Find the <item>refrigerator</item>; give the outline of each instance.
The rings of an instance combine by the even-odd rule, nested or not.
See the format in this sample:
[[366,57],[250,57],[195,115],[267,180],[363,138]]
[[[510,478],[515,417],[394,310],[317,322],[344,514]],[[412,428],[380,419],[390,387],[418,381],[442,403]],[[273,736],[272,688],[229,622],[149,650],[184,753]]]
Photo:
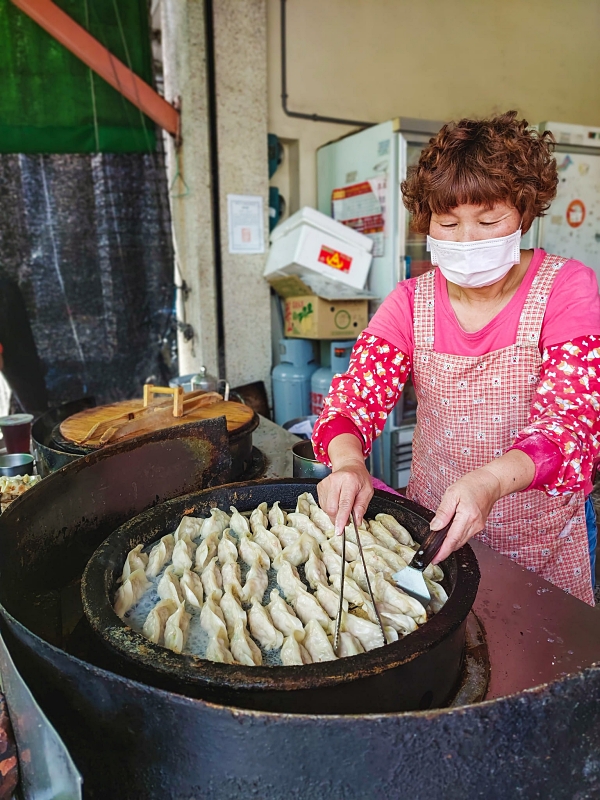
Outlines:
[[533,244],[555,254],[574,258],[593,268],[600,284],[600,128],[553,122],[543,122],[538,126],[540,130],[551,130],[557,142],[555,154],[557,162],[559,180],[556,197],[545,216],[539,219],[533,234]]
[[[409,231],[410,216],[402,204],[400,186],[409,166],[417,162],[422,148],[441,127],[443,122],[398,118],[355,133],[321,147],[317,154],[318,209],[374,238],[374,255],[367,286],[378,299],[372,302],[371,312],[393,290],[399,280],[418,275],[431,267],[425,236]],[[595,270],[600,284],[600,128],[545,121],[536,126],[539,130],[552,130],[557,142],[555,154],[559,177],[557,195],[546,215],[536,221],[522,241],[522,248],[541,247],[549,252],[578,259]],[[395,488],[406,486],[412,457],[412,433],[414,429],[416,402],[413,389],[409,384],[388,420],[382,435],[375,444],[371,460],[371,473]]]
[[[374,239],[374,255],[367,286],[377,299],[371,302],[371,313],[375,311],[378,305],[394,288],[399,280],[418,275],[431,267],[425,236],[413,233],[409,228],[410,217],[401,200],[400,184],[405,177],[409,166],[416,163],[424,146],[441,128],[443,122],[404,118],[397,118],[350,135],[321,147],[317,153],[317,175],[318,209]],[[371,474],[396,488],[406,486],[412,458],[412,438],[415,421],[416,401],[410,384],[405,389],[398,404],[388,419],[382,436],[375,442],[370,462]]]

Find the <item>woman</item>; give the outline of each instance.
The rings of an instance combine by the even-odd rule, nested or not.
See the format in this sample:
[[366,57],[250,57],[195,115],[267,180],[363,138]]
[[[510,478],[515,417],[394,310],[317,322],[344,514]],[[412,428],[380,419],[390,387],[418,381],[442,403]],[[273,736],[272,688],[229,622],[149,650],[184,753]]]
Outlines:
[[513,111],[492,119],[448,124],[430,142],[401,188],[416,231],[427,234],[435,271],[400,283],[384,302],[356,343],[347,374],[336,376],[312,439],[317,457],[332,467],[333,473],[319,485],[319,500],[340,533],[352,507],[361,520],[372,495],[372,482],[363,462],[398,398],[411,372],[419,404],[408,497],[437,511],[430,527],[438,530],[456,516],[436,561],[441,561],[474,536],[583,601],[594,605],[586,513],[594,460],[600,455],[600,303],[595,273],[577,261],[534,250],[519,250],[520,238],[549,207],[558,183],[552,135],[529,130]]

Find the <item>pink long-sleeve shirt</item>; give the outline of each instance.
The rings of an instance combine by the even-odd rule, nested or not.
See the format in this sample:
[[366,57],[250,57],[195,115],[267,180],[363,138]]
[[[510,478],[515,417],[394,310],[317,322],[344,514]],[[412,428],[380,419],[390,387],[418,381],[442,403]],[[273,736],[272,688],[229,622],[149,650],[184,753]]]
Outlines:
[[[593,462],[600,457],[600,406],[596,398],[600,392],[600,300],[595,273],[576,260],[570,260],[563,265],[556,278],[548,301],[540,338],[542,373],[532,405],[529,425],[517,437],[513,447],[526,452],[534,462],[537,471],[531,487],[553,494],[584,490],[590,492]],[[413,347],[413,314],[415,278],[400,283],[384,302],[356,344],[348,372],[335,378],[313,436],[317,457],[329,464],[327,451],[331,440],[342,433],[353,433],[362,441],[365,455],[369,452],[373,439],[381,433],[387,416],[395,405],[411,369]],[[529,268],[519,288],[504,309],[481,330],[470,334],[462,329],[450,304],[446,282],[440,271],[436,271],[435,351],[459,355],[480,355],[509,346],[515,341],[521,311],[533,280],[545,255],[544,251],[536,249]],[[372,368],[375,359],[384,366],[376,375]],[[552,390],[548,390],[548,372],[552,373]],[[370,376],[368,386],[363,374],[368,371]]]

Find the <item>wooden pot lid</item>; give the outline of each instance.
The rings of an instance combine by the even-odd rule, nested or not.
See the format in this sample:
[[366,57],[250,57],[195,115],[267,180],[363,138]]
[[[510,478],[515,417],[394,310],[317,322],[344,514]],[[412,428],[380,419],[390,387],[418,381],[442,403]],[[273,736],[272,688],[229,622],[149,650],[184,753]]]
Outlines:
[[[183,393],[180,386],[170,392],[174,396],[172,400],[158,401],[148,399],[153,392],[147,392],[145,387],[146,406],[141,399],[128,400],[84,410],[65,419],[59,426],[60,435],[65,441],[85,450],[92,450],[169,427],[224,416],[229,434],[242,433],[245,427],[252,431],[259,423],[255,413],[249,406],[236,402],[222,400],[216,393],[199,392]],[[168,392],[159,387],[160,394]],[[149,387],[155,391],[157,387]]]

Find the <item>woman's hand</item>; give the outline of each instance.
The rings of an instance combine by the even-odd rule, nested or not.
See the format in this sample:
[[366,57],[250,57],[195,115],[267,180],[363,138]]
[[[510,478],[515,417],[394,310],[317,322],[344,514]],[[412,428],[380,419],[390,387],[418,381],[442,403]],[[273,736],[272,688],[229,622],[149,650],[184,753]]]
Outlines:
[[483,530],[494,503],[507,494],[527,488],[533,480],[535,473],[535,466],[529,456],[518,450],[511,450],[503,456],[481,468],[466,474],[447,489],[442,498],[430,527],[435,530],[443,528],[455,516],[454,521],[434,562],[439,563],[462,546],[472,537]]
[[371,478],[365,466],[361,443],[357,437],[352,434],[341,434],[330,442],[328,453],[332,463],[332,473],[317,485],[319,505],[328,515],[334,524],[336,534],[341,534],[354,508],[357,524],[361,523],[373,493]]

